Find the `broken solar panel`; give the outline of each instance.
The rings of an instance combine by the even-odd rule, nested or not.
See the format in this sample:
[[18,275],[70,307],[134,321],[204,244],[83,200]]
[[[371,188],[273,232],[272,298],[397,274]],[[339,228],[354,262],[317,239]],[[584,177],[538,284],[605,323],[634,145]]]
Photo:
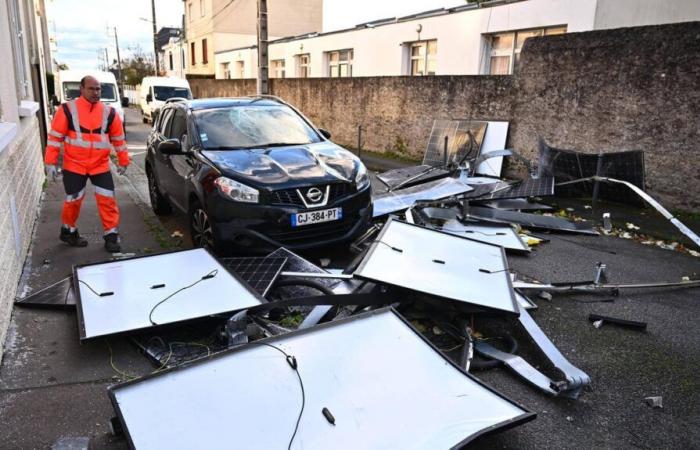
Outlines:
[[480,200],[503,199],[538,197],[554,196],[554,189],[555,181],[553,177],[549,176],[542,176],[537,178],[528,178],[519,182],[513,183],[509,188],[497,190],[489,194],[483,195],[479,197]]
[[408,187],[448,176],[450,172],[427,165],[421,165],[394,169],[392,169],[376,176],[388,189],[395,189],[398,187]]
[[586,221],[576,222],[559,217],[547,216],[514,211],[499,210],[483,207],[478,207],[470,206],[469,211],[469,217],[474,219],[496,223],[512,223],[520,225],[527,228],[551,230],[594,235],[598,235],[598,232],[594,230],[592,224]]
[[[444,167],[446,159],[448,164],[459,163],[467,153],[471,151],[473,153],[469,157],[474,158],[478,157],[487,128],[488,122],[481,121],[461,120],[443,120],[439,119],[434,121],[426,150],[424,156],[423,165]],[[469,132],[474,137],[474,146],[470,145],[470,141]],[[447,158],[445,158],[445,137],[447,137]]]
[[74,267],[74,288],[78,291],[77,302],[81,340],[114,334],[150,329],[158,325],[170,324],[245,309],[262,304],[265,300],[236,275],[230,272],[206,250],[201,248],[189,250],[79,266]]
[[[251,449],[303,448],[308,450],[325,449],[356,449],[461,448],[478,435],[533,420],[535,415],[481,382],[450,361],[392,309],[386,308],[226,350],[209,358],[109,388],[109,394],[131,448],[146,450],[167,448],[171,450],[202,448],[213,450],[234,448]],[[293,370],[278,348],[296,359],[298,373]],[[295,436],[291,439],[303,400],[304,406]],[[325,407],[334,419],[334,426],[321,413]],[[299,377],[303,383],[303,397]]]
[[[645,189],[645,176],[644,155],[643,151],[628,151],[587,154],[571,150],[556,149],[548,145],[541,139],[539,143],[540,153],[539,171],[541,175],[547,175],[556,177],[558,182],[565,182],[590,177],[596,175],[629,182],[643,190]],[[626,187],[618,185],[611,185],[604,183],[589,182],[557,187],[557,194],[562,196],[589,197],[593,196],[596,184],[598,184],[598,198],[616,202],[621,202],[640,206],[644,206],[644,202],[636,194]]]
[[481,224],[464,224],[456,220],[448,220],[442,226],[441,231],[474,240],[500,246],[508,250],[525,253],[530,252],[529,246],[523,241],[515,230],[510,226],[485,225]]
[[453,196],[461,195],[474,189],[457,179],[448,177],[399,190],[381,193],[373,196],[373,217],[378,217],[395,212],[404,210],[410,207],[417,201],[425,201],[438,200]]
[[[296,254],[284,248],[278,248],[267,257],[283,257],[287,259],[286,263],[283,270],[287,272],[295,272],[312,273],[327,274],[328,272],[319,267]],[[319,295],[319,290],[307,286],[300,285],[296,286],[285,286],[275,289],[275,292],[279,294],[284,298],[296,298]],[[313,280],[331,289],[342,283],[341,280],[326,278],[304,278]],[[286,281],[294,280],[298,278],[281,275],[278,279]]]
[[[509,122],[499,121],[489,121],[481,147],[480,155],[483,156],[487,154],[505,149],[509,124]],[[491,158],[486,159],[475,168],[475,173],[488,176],[501,177],[504,156],[496,156]]]
[[495,245],[480,242],[423,227],[394,220],[390,218],[354,273],[354,277],[420,292],[433,296],[494,311],[517,314],[517,306],[503,248]]
[[56,308],[71,308],[75,307],[76,302],[72,287],[72,277],[68,277],[27,296],[27,297],[15,300],[15,304],[25,306]]
[[229,269],[235,272],[263,297],[267,294],[281,272],[287,261],[286,257],[265,256],[267,257],[246,257],[224,258],[220,259],[223,265]]

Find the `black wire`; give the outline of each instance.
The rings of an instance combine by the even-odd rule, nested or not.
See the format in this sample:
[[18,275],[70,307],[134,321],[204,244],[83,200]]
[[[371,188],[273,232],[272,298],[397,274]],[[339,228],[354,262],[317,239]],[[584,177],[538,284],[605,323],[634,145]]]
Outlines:
[[288,450],[290,450],[293,442],[298,431],[299,425],[304,411],[305,405],[305,391],[303,382],[298,370],[296,360],[293,355],[290,355],[280,348],[271,344],[264,342],[252,342],[247,345],[261,345],[269,347],[274,349],[283,354],[291,368],[295,371],[300,385],[302,397],[302,402],[299,414],[298,415],[293,433],[289,441],[288,446]]
[[381,240],[375,240],[371,242],[374,243],[380,243],[385,245],[391,249],[400,253],[403,253],[403,250],[393,246]]
[[104,293],[99,293],[92,288],[89,284],[84,281],[79,279],[78,282],[83,284],[84,285],[93,293],[98,296],[103,296]]
[[212,278],[216,276],[218,272],[218,269],[215,269],[210,272],[199,279],[193,283],[187,286],[181,288],[172,293],[159,302],[153,307],[149,313],[149,320],[152,325],[158,325],[152,319],[152,315],[158,306],[159,306],[166,301],[171,298],[178,293],[194,286],[200,282],[204,280]]

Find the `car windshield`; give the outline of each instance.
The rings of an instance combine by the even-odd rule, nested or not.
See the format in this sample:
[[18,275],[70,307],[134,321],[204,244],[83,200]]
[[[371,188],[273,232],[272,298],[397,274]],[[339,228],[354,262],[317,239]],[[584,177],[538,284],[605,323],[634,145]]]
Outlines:
[[[63,82],[63,91],[64,97],[66,101],[72,100],[78,98],[80,95],[80,82]],[[101,96],[100,100],[105,101],[111,101],[109,102],[117,101],[116,90],[116,85],[109,83],[101,83]]]
[[199,128],[200,138],[205,149],[241,149],[253,147],[258,147],[307,144],[319,142],[320,138],[312,128],[295,112],[289,107],[282,105],[247,105],[227,108],[222,108],[199,111],[194,114]]
[[189,89],[184,87],[158,86],[154,86],[153,89],[155,100],[164,101],[175,97],[179,97],[187,99],[191,99],[191,94]]

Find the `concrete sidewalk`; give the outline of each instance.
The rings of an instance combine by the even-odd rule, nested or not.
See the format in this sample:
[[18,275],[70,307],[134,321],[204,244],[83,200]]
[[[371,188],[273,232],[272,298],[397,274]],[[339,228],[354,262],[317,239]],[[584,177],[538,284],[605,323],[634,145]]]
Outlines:
[[[88,437],[92,448],[126,448],[125,440],[111,437],[107,423],[114,413],[107,395],[107,387],[120,379],[110,363],[110,345],[113,350],[115,367],[129,374],[144,374],[154,369],[124,338],[111,338],[108,344],[103,340],[80,345],[75,311],[66,311],[15,307],[5,345],[5,352],[0,371],[0,448],[48,448],[61,437]],[[112,256],[103,248],[102,232],[92,188],[88,188],[78,225],[81,233],[90,242],[87,248],[72,248],[58,240],[62,204],[64,195],[61,181],[48,184],[42,201],[40,216],[37,222],[30,256],[27,260],[18,293],[28,295],[69,275],[73,265],[106,260]],[[165,250],[158,244],[159,222],[135,202],[129,194],[130,185],[127,179],[115,175],[117,197],[121,213],[120,231],[123,238],[122,251],[141,255]]]

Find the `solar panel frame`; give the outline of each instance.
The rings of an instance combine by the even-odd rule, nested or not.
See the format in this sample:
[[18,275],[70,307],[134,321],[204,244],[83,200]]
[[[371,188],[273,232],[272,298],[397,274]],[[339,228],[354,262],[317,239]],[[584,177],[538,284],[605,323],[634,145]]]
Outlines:
[[26,297],[16,299],[14,303],[25,307],[53,308],[68,309],[75,308],[76,302],[72,284],[72,275],[57,282],[45,287]]

